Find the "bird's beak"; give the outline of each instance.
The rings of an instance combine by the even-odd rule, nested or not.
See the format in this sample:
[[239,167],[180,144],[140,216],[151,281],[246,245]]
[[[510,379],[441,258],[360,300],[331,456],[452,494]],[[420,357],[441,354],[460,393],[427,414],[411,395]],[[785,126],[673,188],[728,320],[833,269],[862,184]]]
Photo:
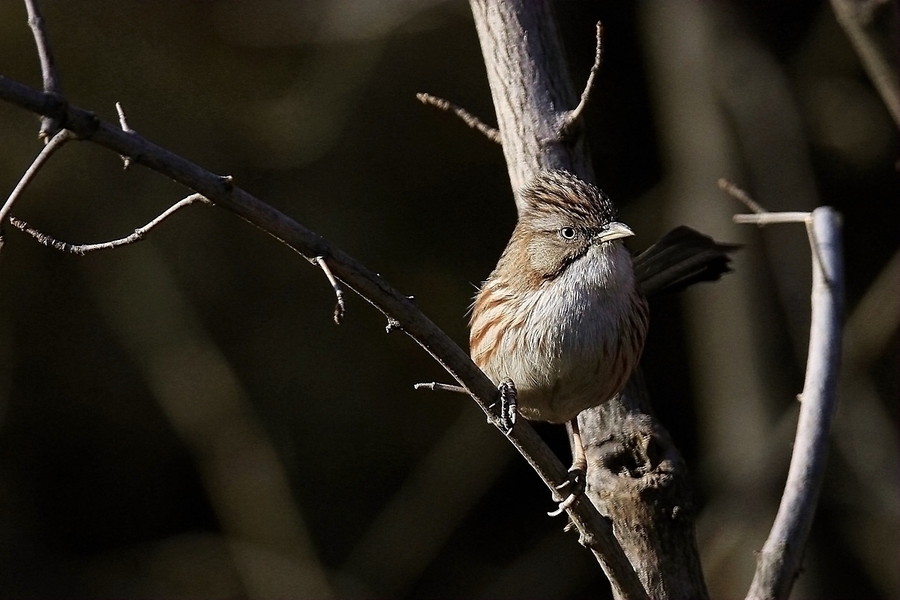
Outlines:
[[608,227],[596,235],[593,239],[599,242],[606,242],[626,237],[633,236],[634,232],[625,224],[618,222],[611,222]]

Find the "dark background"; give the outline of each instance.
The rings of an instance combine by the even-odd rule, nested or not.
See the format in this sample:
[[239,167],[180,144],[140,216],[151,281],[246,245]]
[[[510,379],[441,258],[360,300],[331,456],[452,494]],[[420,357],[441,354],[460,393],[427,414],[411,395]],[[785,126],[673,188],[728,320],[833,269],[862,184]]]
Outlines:
[[[0,263],[0,597],[593,597],[608,586],[594,561],[547,511],[550,495],[470,402],[454,395],[412,391],[414,382],[449,379],[431,359],[400,332],[385,336],[383,317],[353,296],[342,326],[332,323],[333,294],[322,274],[296,254],[224,210],[195,206],[175,215],[140,244],[81,257],[60,254],[10,230]],[[644,367],[657,411],[690,463],[698,505],[698,541],[713,598],[744,597],[783,486],[802,386],[808,332],[809,248],[800,225],[764,228],[731,225],[730,215],[745,209],[716,189],[717,177],[730,177],[771,210],[807,210],[826,203],[844,214],[847,274],[847,329],[840,397],[825,487],[794,598],[896,598],[900,594],[897,431],[898,219],[898,132],[825,1],[796,2],[558,2],[575,88],[580,89],[592,63],[596,20],[605,23],[605,61],[586,117],[598,180],[637,233],[631,248],[640,250],[681,222],[745,246],[726,281],[655,301]],[[492,105],[474,27],[466,3],[357,0],[137,2],[45,0],[42,5],[64,92],[70,102],[115,122],[115,101],[123,103],[131,127],[149,139],[235,182],[336,244],[415,298],[426,314],[466,347],[466,309],[508,239],[515,215],[501,149],[450,116],[416,102],[416,91],[447,98],[492,123]],[[91,144],[71,142],[54,157],[18,203],[14,215],[68,242],[96,242],[126,235],[190,192]],[[39,88],[41,73],[22,2],[0,2],[0,74]],[[0,104],[0,185],[8,193],[40,149],[35,115]],[[563,428],[538,428],[566,460]]]

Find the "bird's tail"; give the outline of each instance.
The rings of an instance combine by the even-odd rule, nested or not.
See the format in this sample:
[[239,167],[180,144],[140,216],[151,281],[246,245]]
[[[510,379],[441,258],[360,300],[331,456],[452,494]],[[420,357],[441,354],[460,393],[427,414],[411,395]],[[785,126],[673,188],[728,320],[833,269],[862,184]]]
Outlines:
[[635,275],[643,293],[648,297],[662,293],[679,291],[697,282],[718,280],[723,274],[729,272],[730,254],[741,247],[739,245],[723,244],[686,226],[679,226],[668,233],[653,245],[633,258]]

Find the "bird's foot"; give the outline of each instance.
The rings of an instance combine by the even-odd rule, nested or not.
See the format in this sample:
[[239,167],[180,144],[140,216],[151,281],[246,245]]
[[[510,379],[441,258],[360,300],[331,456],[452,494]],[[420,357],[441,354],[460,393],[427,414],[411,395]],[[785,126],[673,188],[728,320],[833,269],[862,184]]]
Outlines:
[[587,467],[587,462],[577,417],[567,422],[567,428],[571,436],[573,459],[572,465],[568,471],[567,481],[555,487],[557,492],[568,489],[568,496],[560,501],[557,510],[548,513],[549,516],[558,516],[573,506],[584,493]]
[[558,492],[568,491],[568,493],[566,497],[559,501],[557,509],[548,513],[549,516],[554,517],[564,513],[568,509],[572,507],[583,495],[585,490],[585,469],[577,465],[573,465],[568,471],[567,480],[554,488]]
[[[518,412],[517,393],[516,387],[512,379],[508,378],[504,378],[498,386],[499,408],[498,420],[495,424],[507,435],[511,433],[515,424]],[[496,403],[490,407],[495,407]]]

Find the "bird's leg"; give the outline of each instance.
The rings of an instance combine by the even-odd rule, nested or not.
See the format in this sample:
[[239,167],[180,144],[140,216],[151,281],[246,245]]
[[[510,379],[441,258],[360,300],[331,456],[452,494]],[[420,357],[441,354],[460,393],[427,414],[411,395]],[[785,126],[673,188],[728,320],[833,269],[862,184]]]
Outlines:
[[557,516],[573,505],[583,494],[585,486],[585,476],[587,468],[587,462],[579,427],[577,417],[570,420],[566,425],[572,441],[572,453],[573,457],[572,464],[568,471],[568,480],[555,488],[559,491],[569,488],[569,495],[560,502],[557,510],[547,513],[551,516]]
[[499,424],[505,435],[511,433],[516,421],[517,413],[517,392],[516,387],[512,379],[508,378],[504,378],[500,383],[498,387],[500,407],[499,408]]

